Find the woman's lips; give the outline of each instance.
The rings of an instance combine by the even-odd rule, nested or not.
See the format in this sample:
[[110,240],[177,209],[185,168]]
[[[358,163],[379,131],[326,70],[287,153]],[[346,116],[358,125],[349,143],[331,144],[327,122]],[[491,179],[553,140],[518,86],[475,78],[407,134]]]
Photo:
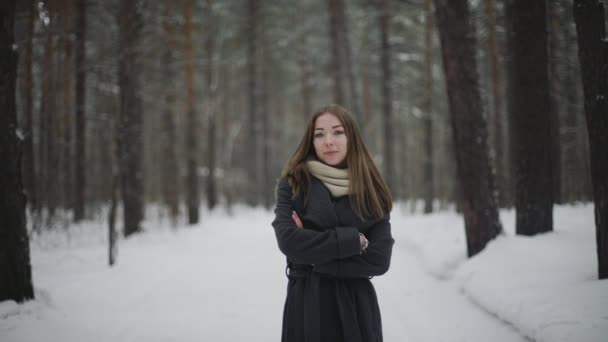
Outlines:
[[324,155],[333,155],[337,153],[337,151],[328,151],[330,152],[325,152]]

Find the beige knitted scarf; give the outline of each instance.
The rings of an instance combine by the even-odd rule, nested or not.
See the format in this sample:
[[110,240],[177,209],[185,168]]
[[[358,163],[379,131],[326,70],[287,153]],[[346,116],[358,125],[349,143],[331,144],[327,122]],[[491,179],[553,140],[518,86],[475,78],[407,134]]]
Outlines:
[[347,195],[350,193],[349,184],[349,179],[348,170],[335,168],[315,160],[311,160],[306,162],[308,169],[312,175],[322,181],[323,183],[334,197],[339,197]]

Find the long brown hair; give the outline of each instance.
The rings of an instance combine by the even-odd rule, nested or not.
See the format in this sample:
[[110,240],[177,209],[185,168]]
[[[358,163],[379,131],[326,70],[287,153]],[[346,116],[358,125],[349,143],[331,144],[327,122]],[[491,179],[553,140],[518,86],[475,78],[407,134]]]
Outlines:
[[[317,118],[323,114],[328,113],[335,115],[344,127],[347,140],[347,154],[346,159],[350,182],[350,192],[349,196],[354,210],[361,218],[370,217],[377,219],[390,212],[392,208],[392,198],[389,190],[382,176],[367,149],[355,121],[347,110],[338,104],[331,104],[318,109],[310,118],[305,133],[292,157],[288,160],[282,172],[282,177],[286,177],[289,181],[295,194],[299,193],[305,185],[310,184],[311,175],[304,162],[312,159],[319,160],[316,154],[313,143],[314,135],[314,128]],[[305,198],[305,203],[308,196],[308,189]]]

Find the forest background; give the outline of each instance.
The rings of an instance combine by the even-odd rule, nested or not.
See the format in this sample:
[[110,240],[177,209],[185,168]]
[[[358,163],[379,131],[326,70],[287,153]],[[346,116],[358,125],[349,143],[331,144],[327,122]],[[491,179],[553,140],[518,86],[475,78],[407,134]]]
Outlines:
[[[469,256],[479,252],[488,241],[502,231],[496,208],[517,208],[517,234],[531,235],[552,230],[552,204],[595,201],[599,278],[608,277],[608,219],[607,152],[605,19],[602,1],[432,1],[428,0],[226,1],[145,1],[49,0],[45,1],[11,1],[2,7],[4,27],[14,27],[13,34],[2,39],[8,59],[13,51],[20,58],[4,75],[15,74],[15,88],[2,84],[2,100],[8,104],[8,132],[20,141],[20,153],[7,153],[7,167],[22,178],[27,201],[28,233],[67,227],[73,223],[107,214],[112,233],[119,229],[126,236],[146,229],[140,224],[147,213],[172,218],[174,224],[201,222],[200,206],[231,208],[235,202],[272,209],[275,184],[283,165],[297,145],[308,117],[320,104],[339,103],[351,110],[396,200],[414,204],[421,200],[427,213],[456,205],[464,215]],[[7,250],[23,253],[23,243],[5,239]],[[24,219],[14,232],[26,232]],[[11,203],[1,210],[11,218]],[[145,211],[154,204],[157,214]]]

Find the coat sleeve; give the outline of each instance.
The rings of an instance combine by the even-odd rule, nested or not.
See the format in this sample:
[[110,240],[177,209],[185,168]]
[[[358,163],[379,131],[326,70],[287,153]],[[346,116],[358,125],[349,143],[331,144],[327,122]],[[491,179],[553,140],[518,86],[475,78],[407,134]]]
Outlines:
[[394,241],[391,234],[391,227],[388,215],[377,223],[369,230],[368,234],[369,246],[363,254],[343,259],[315,265],[314,271],[320,273],[332,275],[337,277],[354,278],[359,278],[377,276],[386,273],[390,267],[390,263]]
[[293,194],[290,186],[286,179],[282,179],[277,186],[277,202],[275,212],[276,216],[272,223],[274,229],[279,248],[284,255],[289,259],[298,264],[316,264],[329,262],[333,260],[345,258],[359,254],[361,248],[357,229],[352,227],[329,229],[325,231],[318,231],[304,228],[304,229],[297,228],[291,216],[294,209],[293,204]]

